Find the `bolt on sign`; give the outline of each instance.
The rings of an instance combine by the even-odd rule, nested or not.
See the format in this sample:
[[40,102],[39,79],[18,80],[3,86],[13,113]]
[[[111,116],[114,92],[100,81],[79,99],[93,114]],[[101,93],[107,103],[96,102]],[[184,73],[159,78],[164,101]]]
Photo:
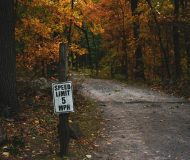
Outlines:
[[73,101],[72,85],[71,81],[69,81],[67,82],[54,83],[52,84],[53,100],[54,108],[54,112],[60,114],[58,113],[63,113],[74,112]]

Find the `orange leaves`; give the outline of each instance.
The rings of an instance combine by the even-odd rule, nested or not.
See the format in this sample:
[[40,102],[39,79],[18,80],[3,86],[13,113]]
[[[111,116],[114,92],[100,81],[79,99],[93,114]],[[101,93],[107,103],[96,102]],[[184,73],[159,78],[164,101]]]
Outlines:
[[25,67],[31,68],[32,65],[36,63],[36,59],[40,58],[49,61],[57,59],[58,55],[59,49],[58,50],[60,40],[59,37],[53,38],[52,39],[53,32],[58,31],[58,32],[62,31],[63,27],[61,23],[59,23],[59,20],[55,22],[56,12],[56,4],[54,1],[48,0],[44,0],[24,1],[20,0],[19,2],[21,6],[22,7],[26,9],[27,10],[21,14],[23,14],[21,19],[17,22],[16,30],[16,37],[17,41],[24,45],[24,49],[23,47],[22,51],[24,54],[24,58],[20,59],[21,58],[17,57],[18,60],[22,60],[26,62],[27,66]]
[[82,55],[87,54],[87,50],[85,48],[81,48],[77,45],[75,44],[71,44],[70,49],[70,51],[81,56]]
[[102,24],[97,24],[92,27],[90,27],[90,29],[95,35],[98,34],[104,33],[104,30],[102,26],[100,25]]
[[37,34],[45,38],[50,38],[51,30],[51,28],[47,26],[47,25],[41,22],[40,19],[36,18],[32,18],[28,19],[24,18],[23,20],[22,18],[23,25],[25,28],[25,29],[29,28],[32,33],[33,34]]
[[32,1],[32,6],[51,6],[55,3],[51,0],[36,0]]
[[19,41],[20,41],[23,35],[22,36],[23,32],[23,29],[21,28],[17,28],[19,27],[15,28],[15,32],[16,40]]
[[[15,30],[17,42],[21,44],[22,48],[18,50],[25,54],[24,58],[27,63],[26,63],[30,68],[38,58],[45,59],[46,61],[57,60],[59,51],[59,43],[64,41],[67,44],[68,28],[72,22],[72,34],[73,43],[69,46],[72,53],[80,55],[87,54],[87,50],[78,46],[82,34],[81,31],[76,29],[75,26],[82,28],[84,23],[88,28],[91,31],[95,34],[103,33],[104,31],[99,17],[96,13],[97,9],[97,5],[92,2],[92,0],[74,0],[74,5],[72,9],[71,5],[71,0],[18,0],[19,10],[20,8],[19,15],[20,19],[17,23],[16,32]],[[21,60],[20,58],[17,59]]]

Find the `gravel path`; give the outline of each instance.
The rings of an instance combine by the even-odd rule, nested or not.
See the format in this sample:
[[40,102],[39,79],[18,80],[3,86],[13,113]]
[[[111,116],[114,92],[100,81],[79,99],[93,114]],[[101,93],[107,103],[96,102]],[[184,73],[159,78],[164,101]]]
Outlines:
[[139,88],[123,84],[108,80],[92,79],[88,78],[84,80],[82,87],[82,93],[95,100],[101,109],[105,120],[105,129],[101,138],[96,143],[97,149],[93,154],[92,160],[190,160],[190,103],[181,98],[172,97],[163,93],[152,91],[149,89]]

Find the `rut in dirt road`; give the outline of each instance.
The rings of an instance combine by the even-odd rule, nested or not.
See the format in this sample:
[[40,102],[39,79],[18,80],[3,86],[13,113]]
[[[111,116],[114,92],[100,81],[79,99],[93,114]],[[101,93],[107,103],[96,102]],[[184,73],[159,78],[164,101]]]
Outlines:
[[93,79],[84,79],[82,93],[95,100],[102,110],[105,121],[105,130],[101,138],[96,143],[97,149],[93,154],[92,160],[190,160],[190,104],[182,98],[178,98],[167,95],[163,93],[155,92],[148,89],[139,88],[126,85],[107,80]]

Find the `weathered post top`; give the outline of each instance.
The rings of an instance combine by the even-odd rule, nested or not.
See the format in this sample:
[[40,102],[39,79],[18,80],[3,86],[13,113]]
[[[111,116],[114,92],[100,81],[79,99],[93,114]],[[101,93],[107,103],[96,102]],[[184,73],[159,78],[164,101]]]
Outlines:
[[61,82],[65,82],[67,80],[68,66],[68,62],[67,62],[68,60],[67,55],[68,57],[67,49],[66,45],[64,43],[60,43],[59,50],[59,59],[60,57],[59,64],[59,81]]

